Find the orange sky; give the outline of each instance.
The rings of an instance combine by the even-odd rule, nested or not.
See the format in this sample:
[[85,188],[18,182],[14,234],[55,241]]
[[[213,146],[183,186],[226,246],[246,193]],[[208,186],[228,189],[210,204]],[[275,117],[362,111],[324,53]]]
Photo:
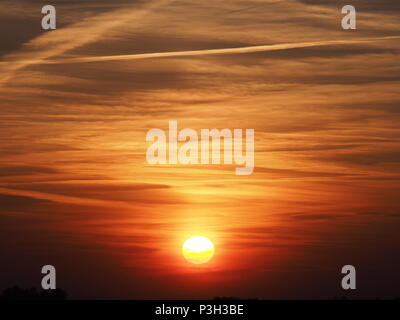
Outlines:
[[[354,264],[359,269],[360,289],[353,295],[363,297],[398,296],[400,262],[396,254],[400,244],[399,229],[400,129],[399,5],[395,0],[352,1],[358,10],[357,31],[345,31],[340,28],[341,4],[328,5],[322,0],[288,1],[280,0],[184,1],[54,1],[58,16],[56,31],[45,32],[40,29],[40,4],[36,1],[6,1],[0,3],[0,137],[0,289],[16,284],[39,286],[41,265],[54,264],[58,271],[58,284],[76,298],[210,298],[217,295],[268,298],[330,298],[344,294],[340,289],[340,268],[346,264]],[[244,128],[255,128],[255,170],[251,176],[235,176],[234,166],[150,165],[146,163],[146,132],[152,128],[168,129],[168,120],[178,120],[178,128]],[[283,44],[298,44],[275,51],[109,60],[110,56]],[[210,263],[200,266],[189,265],[179,253],[183,241],[193,234],[208,236],[216,245],[216,254]],[[326,45],[303,48],[302,42],[322,42]],[[89,56],[95,62],[80,62]]]

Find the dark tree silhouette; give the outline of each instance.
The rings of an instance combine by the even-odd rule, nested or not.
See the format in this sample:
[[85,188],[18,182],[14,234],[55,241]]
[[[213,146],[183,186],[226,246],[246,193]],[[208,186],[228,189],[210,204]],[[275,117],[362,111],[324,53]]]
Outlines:
[[36,288],[25,289],[17,286],[5,289],[0,296],[0,300],[66,300],[66,292],[61,289],[47,290],[43,290],[39,292]]
[[214,297],[213,300],[240,300],[240,298],[232,296],[216,296],[218,297]]

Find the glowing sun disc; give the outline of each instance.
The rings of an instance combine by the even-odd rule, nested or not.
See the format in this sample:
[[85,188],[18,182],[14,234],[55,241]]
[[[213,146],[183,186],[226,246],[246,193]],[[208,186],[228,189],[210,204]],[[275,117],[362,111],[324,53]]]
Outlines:
[[202,236],[193,236],[185,241],[182,247],[182,254],[187,261],[194,264],[202,264],[208,262],[213,256],[215,251],[213,243],[207,238]]

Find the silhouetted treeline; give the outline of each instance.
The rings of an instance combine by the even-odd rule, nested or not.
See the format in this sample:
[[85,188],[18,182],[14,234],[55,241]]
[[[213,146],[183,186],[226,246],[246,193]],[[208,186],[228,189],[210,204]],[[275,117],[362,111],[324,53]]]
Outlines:
[[0,296],[0,300],[65,300],[67,296],[65,291],[61,289],[47,290],[42,290],[38,292],[36,288],[26,289],[16,286],[9,288],[5,289]]
[[217,296],[212,299],[213,300],[248,300],[246,301],[254,300],[258,300],[258,298],[253,298],[243,299],[238,297],[232,296]]

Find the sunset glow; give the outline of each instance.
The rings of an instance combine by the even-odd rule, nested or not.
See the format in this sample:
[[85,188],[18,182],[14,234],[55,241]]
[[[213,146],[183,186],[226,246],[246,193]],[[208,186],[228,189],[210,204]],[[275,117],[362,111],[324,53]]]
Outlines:
[[[400,232],[400,0],[354,0],[351,4],[357,7],[357,30],[342,30],[341,2],[321,0],[208,0],[198,1],[136,0],[56,1],[57,29],[43,31],[41,25],[40,0],[1,0],[0,11],[0,289],[17,285],[29,288],[40,284],[40,267],[49,263],[57,268],[57,283],[73,299],[171,299],[211,299],[216,296],[269,299],[330,299],[343,296],[339,273],[345,263],[356,266],[361,278],[375,281],[361,283],[349,298],[373,298],[396,295],[400,287]],[[214,146],[210,138],[216,130],[225,132],[224,140]]]

